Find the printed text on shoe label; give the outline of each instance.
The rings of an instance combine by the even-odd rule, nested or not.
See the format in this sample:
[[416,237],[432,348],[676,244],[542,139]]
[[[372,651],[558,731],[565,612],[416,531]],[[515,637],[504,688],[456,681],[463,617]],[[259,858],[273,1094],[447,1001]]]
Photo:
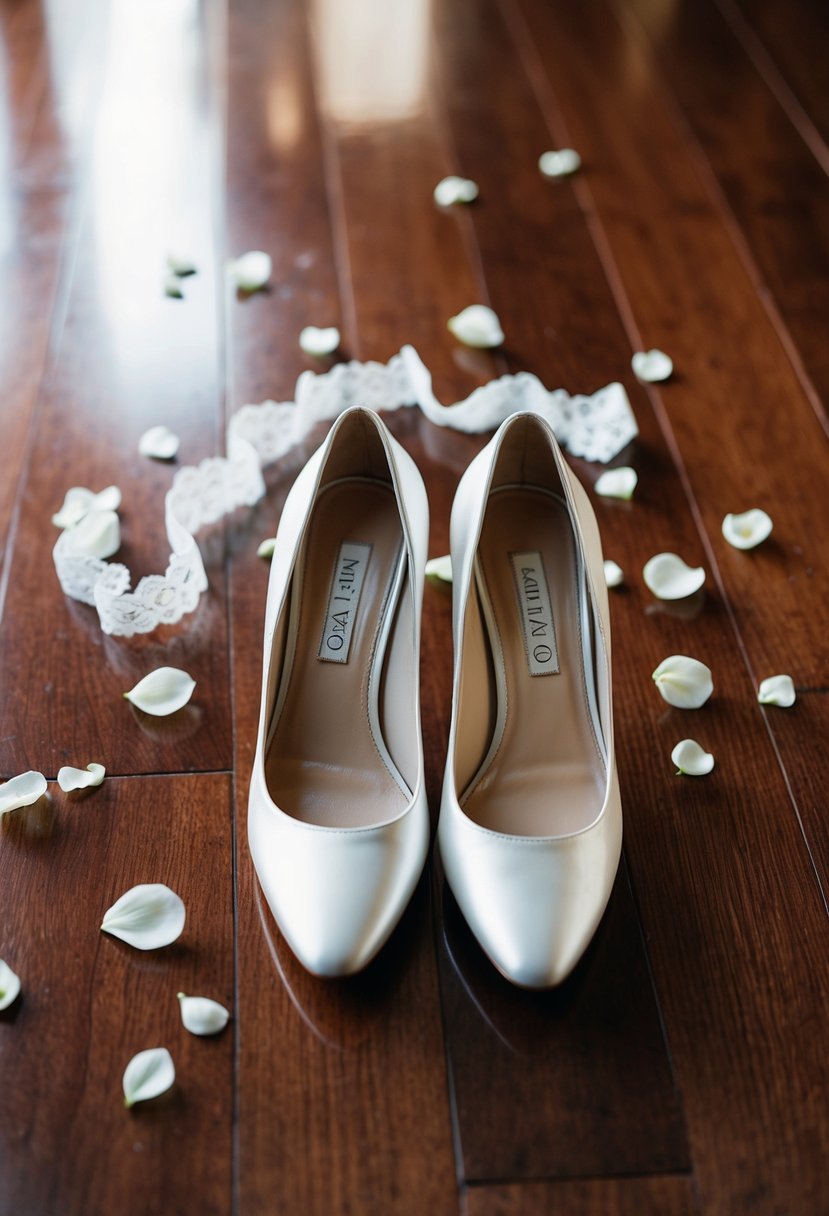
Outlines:
[[366,571],[370,558],[372,545],[345,540],[341,545],[333,573],[322,637],[318,654],[321,660],[346,664],[348,660],[353,630]]
[[510,553],[518,600],[519,613],[522,625],[529,672],[533,676],[557,674],[559,669],[555,630],[549,590],[541,554],[537,552]]

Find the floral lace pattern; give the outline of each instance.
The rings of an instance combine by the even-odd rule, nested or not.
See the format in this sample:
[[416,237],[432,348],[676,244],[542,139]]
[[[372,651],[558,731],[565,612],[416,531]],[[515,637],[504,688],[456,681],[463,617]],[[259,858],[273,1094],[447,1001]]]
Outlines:
[[178,469],[165,499],[165,520],[171,555],[164,574],[143,577],[132,592],[130,571],[122,564],[73,553],[64,531],[52,551],[63,593],[96,608],[105,633],[124,637],[150,632],[161,624],[174,624],[195,609],[208,584],[195,533],[241,506],[251,506],[265,494],[262,468],[283,456],[321,421],[331,421],[351,405],[360,404],[382,412],[416,405],[433,424],[472,433],[492,430],[513,412],[534,411],[550,423],[561,445],[574,455],[606,463],[637,435],[636,423],[623,385],[615,382],[589,396],[571,396],[563,390],[548,391],[534,375],[523,373],[501,377],[475,390],[466,400],[446,408],[433,395],[430,374],[412,347],[406,346],[386,364],[353,362],[337,365],[323,375],[305,371],[297,382],[296,401],[244,406],[229,420],[226,457],[210,457],[196,466]]

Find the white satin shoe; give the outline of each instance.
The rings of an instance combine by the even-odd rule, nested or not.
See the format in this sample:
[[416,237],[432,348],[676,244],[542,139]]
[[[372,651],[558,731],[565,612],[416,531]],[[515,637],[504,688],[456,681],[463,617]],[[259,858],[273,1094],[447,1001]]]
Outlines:
[[282,513],[272,562],[266,611],[262,705],[249,799],[248,830],[252,859],[268,904],[291,949],[308,970],[320,976],[344,976],[363,969],[387,940],[415,889],[428,849],[429,821],[424,785],[419,699],[419,655],[423,582],[428,540],[428,507],[423,481],[414,463],[373,411],[353,407],[342,414],[292,486]]
[[621,851],[622,817],[614,755],[611,698],[609,611],[598,526],[587,495],[565,463],[549,425],[536,415],[523,413],[508,418],[463,475],[452,509],[451,542],[455,663],[452,720],[439,826],[439,847],[446,877],[468,924],[494,965],[515,985],[544,989],[560,983],[578,962],[601,920],[613,885]]

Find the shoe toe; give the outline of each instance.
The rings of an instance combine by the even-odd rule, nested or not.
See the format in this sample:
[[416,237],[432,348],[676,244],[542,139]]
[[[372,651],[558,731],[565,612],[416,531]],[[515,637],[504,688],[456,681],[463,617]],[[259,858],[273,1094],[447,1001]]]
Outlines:
[[621,836],[621,814],[604,817],[593,829],[575,836],[550,839],[509,837],[483,830],[468,821],[460,811],[441,820],[440,848],[446,876],[464,916],[482,948],[503,975],[517,985],[529,988],[550,988],[562,982],[578,963],[596,930],[607,903],[618,864]]
[[251,850],[263,892],[280,929],[297,958],[311,973],[326,977],[348,976],[362,970],[375,956],[390,935],[411,896],[423,866],[428,840],[428,822],[425,809],[415,805],[399,820],[378,828],[344,831],[310,828],[287,819],[280,811],[251,811],[249,827]]

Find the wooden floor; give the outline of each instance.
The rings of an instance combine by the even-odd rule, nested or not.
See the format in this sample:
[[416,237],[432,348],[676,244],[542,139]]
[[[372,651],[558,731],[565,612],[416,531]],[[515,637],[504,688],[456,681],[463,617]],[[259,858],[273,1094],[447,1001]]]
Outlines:
[[[0,1017],[0,1213],[4,1216],[168,1216],[172,1214],[564,1216],[825,1216],[829,1211],[829,840],[825,792],[829,785],[829,341],[829,8],[812,0],[352,0],[4,0],[0,17],[0,544],[0,776],[103,761],[111,775],[90,797],[74,803],[58,793],[0,823],[0,955],[22,976],[24,997]],[[628,573],[628,587],[613,595],[617,744],[626,822],[625,859],[608,914],[583,964],[559,991],[533,996],[508,987],[480,954],[437,872],[428,873],[392,942],[363,977],[341,983],[312,980],[292,958],[261,900],[247,850],[244,809],[255,727],[267,564],[255,556],[310,448],[298,449],[269,472],[267,500],[201,536],[211,591],[183,625],[128,642],[102,636],[92,610],[62,597],[51,562],[52,516],[70,484],[123,489],[124,560],[139,574],[164,569],[163,501],[172,470],[136,455],[142,430],[164,421],[182,436],[180,464],[222,451],[225,421],[243,402],[293,398],[304,324],[341,326],[344,356],[385,359],[411,341],[447,403],[501,372],[526,369],[575,393],[624,380],[641,433],[620,459],[640,473],[633,504],[595,499],[606,550]],[[167,881],[187,903],[186,933],[173,948],[142,955],[97,932],[103,909],[139,881]],[[432,510],[432,554],[447,552],[449,507],[460,473],[484,439],[444,432],[406,410],[390,424],[425,473]],[[450,597],[428,588],[423,656],[424,731],[434,812],[449,725]],[[161,663],[187,668],[199,682],[191,707],[151,730],[119,694]],[[689,613],[656,603],[641,583],[643,562],[665,548],[707,568],[707,597]],[[665,706],[649,678],[660,659],[678,651],[703,659],[714,671],[715,697],[694,715]],[[127,1113],[119,1097],[122,1068],[138,1049],[168,1045],[179,1076],[169,1096]],[[444,322],[471,302],[492,303],[508,338],[496,356],[458,349]],[[232,1026],[215,1042],[182,1031],[175,993],[210,994],[232,1008]],[[243,302],[225,285],[225,259],[253,247],[273,254],[272,289]],[[773,538],[752,554],[730,548],[719,533],[722,516],[757,504],[774,517]],[[715,773],[702,780],[676,778],[668,753],[688,733],[716,754]],[[677,372],[664,386],[640,386],[630,372],[631,352],[656,345],[672,354]],[[479,203],[450,213],[432,205],[434,183],[456,171],[480,183]],[[200,268],[179,302],[162,296],[162,263],[170,247],[189,253]],[[558,183],[539,176],[538,154],[568,144],[583,155],[583,172]],[[760,708],[757,681],[789,671],[799,693],[792,710]],[[600,469],[575,462],[588,487]]]

